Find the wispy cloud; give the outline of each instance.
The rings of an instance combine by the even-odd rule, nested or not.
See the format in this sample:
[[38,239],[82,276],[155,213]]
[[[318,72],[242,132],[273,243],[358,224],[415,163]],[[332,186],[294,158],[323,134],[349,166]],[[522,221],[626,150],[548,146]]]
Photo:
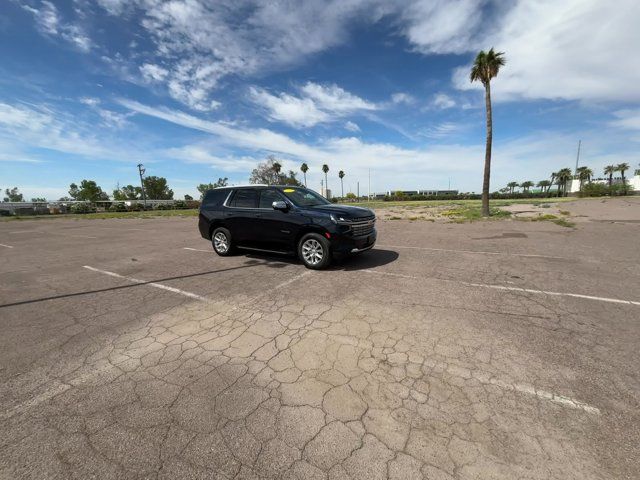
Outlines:
[[31,13],[34,17],[39,31],[43,34],[50,37],[58,37],[70,43],[83,52],[88,52],[92,46],[91,40],[81,27],[75,24],[66,22],[62,19],[56,6],[51,2],[47,0],[42,0],[39,5],[33,6],[26,4],[22,5],[23,9]]

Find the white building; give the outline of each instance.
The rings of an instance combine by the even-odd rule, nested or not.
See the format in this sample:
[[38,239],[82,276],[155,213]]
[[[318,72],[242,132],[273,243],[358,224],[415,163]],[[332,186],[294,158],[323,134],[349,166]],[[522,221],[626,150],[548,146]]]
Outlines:
[[[640,170],[636,170],[634,176],[625,178],[626,184],[630,187],[631,191],[636,192],[640,192]],[[567,194],[577,194],[580,190],[580,180],[575,178],[567,183]],[[596,179],[592,179],[592,183],[598,183],[608,185],[608,178],[600,178]],[[621,177],[615,177],[612,182],[614,185],[623,183]]]

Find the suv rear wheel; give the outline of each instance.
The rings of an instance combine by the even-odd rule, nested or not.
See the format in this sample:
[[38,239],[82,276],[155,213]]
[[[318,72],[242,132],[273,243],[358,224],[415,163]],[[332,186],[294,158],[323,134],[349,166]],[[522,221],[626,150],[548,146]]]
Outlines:
[[298,246],[298,255],[306,267],[312,269],[322,269],[328,267],[331,262],[331,255],[329,242],[321,235],[314,233],[310,233],[303,236],[300,240]]
[[220,227],[215,229],[212,235],[212,242],[213,248],[216,253],[221,256],[230,256],[233,252],[233,246],[230,233],[226,228]]

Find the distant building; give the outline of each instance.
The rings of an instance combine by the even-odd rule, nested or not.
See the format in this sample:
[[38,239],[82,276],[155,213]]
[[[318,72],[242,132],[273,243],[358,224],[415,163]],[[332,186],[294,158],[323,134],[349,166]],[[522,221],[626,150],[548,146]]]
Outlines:
[[391,190],[381,194],[376,194],[376,198],[381,197],[388,196],[392,196],[399,192],[407,196],[417,195],[432,196],[454,196],[459,194],[458,190],[407,190],[409,191],[401,190]]

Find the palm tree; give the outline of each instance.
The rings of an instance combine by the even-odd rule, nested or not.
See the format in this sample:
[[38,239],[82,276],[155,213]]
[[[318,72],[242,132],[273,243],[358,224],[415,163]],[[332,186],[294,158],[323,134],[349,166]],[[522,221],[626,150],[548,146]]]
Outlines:
[[609,165],[604,168],[604,174],[609,176],[608,181],[609,189],[612,185],[613,175],[616,171],[616,166],[614,165]]
[[615,169],[621,173],[622,181],[623,185],[627,185],[626,184],[625,174],[624,176],[625,171],[629,170],[630,167],[628,163],[621,163],[616,166]]
[[534,182],[530,181],[526,181],[519,185],[523,188],[523,192],[525,193],[529,193],[529,191],[530,187],[534,186]]
[[514,193],[514,189],[518,187],[519,186],[518,182],[512,181],[507,184],[507,186],[510,190],[511,195],[512,194]]
[[558,186],[558,196],[566,196],[566,192],[567,182],[573,178],[573,176],[570,168],[564,168],[554,173],[553,176],[555,179]]
[[484,172],[482,196],[482,216],[489,216],[489,200],[490,178],[492,139],[492,115],[490,85],[491,79],[497,76],[501,66],[505,64],[504,52],[495,52],[492,47],[488,52],[480,51],[476,57],[470,75],[470,82],[481,81],[485,88],[486,120],[487,131],[486,136],[486,146]]
[[304,182],[306,188],[307,185],[306,174],[309,168],[307,164],[305,163],[303,163],[300,168],[300,169],[303,173],[304,177]]
[[339,177],[341,181],[341,198],[344,198],[343,179],[345,175],[344,171],[340,170],[338,174]]
[[537,183],[537,186],[541,188],[542,189],[542,193],[548,193],[548,191],[552,184],[552,182],[548,180],[542,180]]
[[590,182],[591,178],[593,175],[593,171],[589,167],[583,166],[578,168],[577,168],[576,172],[579,180],[580,182],[580,189],[579,187],[580,192],[582,192],[583,186],[585,180],[589,182]]
[[327,175],[329,171],[329,168],[327,164],[323,164],[322,169],[325,175],[325,195],[328,199],[328,184]]

